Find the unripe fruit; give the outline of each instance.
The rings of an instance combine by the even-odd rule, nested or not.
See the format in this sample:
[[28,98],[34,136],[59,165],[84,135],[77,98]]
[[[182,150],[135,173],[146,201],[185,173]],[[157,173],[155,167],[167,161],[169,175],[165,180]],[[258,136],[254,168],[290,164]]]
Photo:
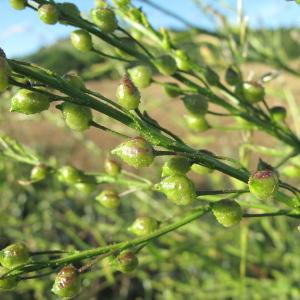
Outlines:
[[188,128],[193,131],[196,132],[203,132],[211,128],[211,127],[205,118],[202,116],[188,115],[184,115],[185,122]]
[[190,170],[191,164],[190,160],[184,157],[180,156],[175,156],[166,161],[162,168],[162,177],[164,177],[172,175],[183,175],[187,173]]
[[83,131],[89,128],[92,120],[92,113],[90,108],[83,106],[67,102],[65,102],[62,106],[62,108],[63,116],[68,127],[72,129],[73,130],[79,131]]
[[25,0],[10,0],[10,4],[14,9],[18,10],[22,10],[26,8],[27,1]]
[[131,2],[131,0],[113,0],[113,1],[117,6],[121,7],[128,6]]
[[155,66],[161,74],[166,75],[172,75],[176,72],[177,68],[176,61],[171,56],[167,55],[162,55],[154,60],[154,62],[153,62]]
[[121,171],[121,165],[116,161],[112,159],[109,158],[105,160],[104,164],[104,168],[106,173],[112,176],[117,176]]
[[93,193],[96,187],[96,184],[91,182],[79,182],[74,185],[74,186],[79,192],[85,195],[89,195],[89,194]]
[[152,77],[152,71],[150,67],[143,65],[139,65],[141,66],[137,66],[128,70],[129,73],[132,81],[136,87],[140,88],[144,88],[148,87],[151,83]]
[[75,184],[82,181],[83,176],[81,172],[77,169],[71,166],[62,166],[58,171],[58,180],[64,183],[69,184]]
[[273,198],[277,194],[279,187],[279,180],[278,176],[274,171],[270,170],[261,170],[263,171],[258,171],[251,176],[248,183],[249,189],[251,193],[259,199],[263,200],[267,200]]
[[101,30],[103,32],[109,34],[114,32],[118,27],[118,23],[114,11],[108,8],[96,8],[91,11],[91,15],[94,22]]
[[298,166],[293,165],[289,165],[282,169],[282,173],[286,176],[293,178],[295,178],[300,177],[300,167]]
[[270,109],[271,118],[276,122],[280,123],[284,121],[286,119],[287,113],[286,109],[284,107],[280,106],[275,106]]
[[248,82],[244,82],[243,85],[243,94],[245,98],[245,99],[251,103],[255,103],[259,102],[263,100],[265,96],[265,91],[263,86],[257,82],[250,81]]
[[[15,277],[7,277],[9,278],[1,279],[0,280],[0,291],[3,290],[7,291],[12,289],[16,287],[18,282],[17,278]],[[8,269],[4,268],[0,268],[0,277],[9,271]]]
[[175,83],[168,83],[164,85],[164,90],[167,95],[172,98],[179,97],[177,96],[181,95],[181,93],[179,85]]
[[[68,2],[63,2],[65,3],[59,3],[55,4],[59,7],[59,10],[63,13],[67,15],[70,15],[75,17],[79,17],[80,15],[80,11],[76,5],[72,3]],[[62,18],[60,18],[59,23],[68,25],[69,23],[68,21]]]
[[116,257],[115,261],[115,265],[116,269],[123,273],[125,273],[132,272],[138,265],[138,259],[136,255],[133,251],[128,250],[124,250]]
[[129,110],[133,110],[139,107],[140,101],[141,96],[139,91],[136,87],[131,80],[128,75],[125,75],[117,89],[116,95],[120,104],[120,105]]
[[67,82],[71,84],[75,87],[79,89],[84,89],[85,87],[85,86],[84,82],[80,76],[75,73],[70,73],[72,72],[65,74],[63,77]]
[[228,85],[234,86],[240,83],[241,80],[240,75],[238,71],[235,66],[231,66],[226,69],[225,78],[226,81]]
[[184,104],[187,110],[194,115],[200,116],[204,116],[207,112],[208,108],[208,102],[206,98],[200,95],[188,95],[183,98]]
[[214,203],[212,205],[212,211],[218,222],[224,226],[225,227],[229,227],[237,224],[241,221],[242,217],[242,210],[239,204],[236,202],[232,200],[225,199]]
[[116,155],[125,162],[129,165],[135,168],[139,168],[146,167],[152,164],[154,157],[154,152],[151,144],[149,144],[146,140],[141,137],[137,137],[120,144],[118,147],[111,151],[113,155]]
[[26,264],[29,260],[29,251],[25,244],[21,243],[17,243],[8,246],[2,250],[1,249],[0,256],[0,262],[2,266],[8,269],[11,269],[20,265]]
[[92,50],[93,49],[93,45],[91,36],[87,31],[80,29],[79,29],[72,32],[70,38],[72,45],[78,50],[82,52],[88,52]]
[[187,54],[182,50],[177,50],[175,54],[175,58],[177,66],[178,69],[184,71],[190,71],[192,67],[191,64],[190,60]]
[[190,179],[183,175],[170,175],[172,176],[165,177],[160,183],[155,185],[155,189],[165,194],[167,198],[175,203],[175,204],[184,206],[185,205],[189,205],[193,203],[196,198],[196,191],[194,183]]
[[81,288],[81,281],[77,269],[72,266],[66,266],[58,273],[55,279],[55,281],[51,291],[55,294],[65,299],[69,299],[72,298],[78,294]]
[[220,80],[219,75],[213,70],[209,67],[205,67],[207,68],[204,68],[203,72],[206,80],[208,84],[214,86],[219,84]]
[[103,8],[107,7],[107,5],[106,0],[94,0],[95,6],[97,8]]
[[203,175],[208,174],[213,172],[213,169],[208,168],[201,165],[195,164],[193,164],[191,168],[192,171],[200,175]]
[[9,66],[5,57],[0,56],[0,93],[4,91],[8,88],[9,84],[9,78],[10,70]]
[[38,113],[48,109],[50,105],[50,102],[49,97],[43,94],[24,89],[20,89],[17,93],[12,99],[11,106],[11,112],[16,112],[23,113],[27,115]]
[[38,13],[39,17],[43,22],[47,24],[52,25],[57,23],[59,18],[59,12],[55,4],[44,4],[38,9]]
[[106,189],[108,190],[103,190],[96,198],[97,201],[103,206],[110,209],[116,209],[120,204],[120,198],[118,192],[112,189]]
[[134,222],[128,229],[128,231],[138,236],[141,236],[149,234],[158,229],[158,224],[157,220],[151,217],[138,217]]
[[31,171],[31,175],[30,177],[32,181],[36,182],[44,180],[46,178],[48,170],[48,167],[46,165],[40,164],[33,167],[33,169]]

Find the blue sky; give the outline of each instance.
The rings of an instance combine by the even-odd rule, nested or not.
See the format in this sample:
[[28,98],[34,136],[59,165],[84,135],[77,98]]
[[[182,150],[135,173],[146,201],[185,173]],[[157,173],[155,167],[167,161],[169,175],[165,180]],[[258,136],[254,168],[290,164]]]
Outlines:
[[[22,11],[15,11],[9,5],[9,0],[1,0],[0,9],[0,45],[5,51],[9,57],[18,56],[30,53],[43,46],[52,43],[58,39],[68,36],[68,33],[72,31],[72,27],[60,25],[50,26],[40,22],[35,12],[29,9]],[[272,27],[285,26],[300,26],[300,6],[292,2],[288,2],[284,0],[244,0],[246,13],[249,18],[251,26],[257,27],[262,26]],[[214,24],[195,7],[192,0],[152,0],[155,2],[184,16],[194,23],[209,28],[213,28]],[[171,18],[167,17],[145,5],[144,9],[147,13],[155,26],[167,26],[180,27],[181,23]],[[84,12],[88,13],[89,9],[93,6],[93,0],[67,0],[76,4]],[[206,0],[207,3],[220,7],[217,3],[227,3],[233,7],[236,5],[236,0]],[[228,11],[233,21],[235,20],[234,13]],[[133,0],[134,3],[139,4],[139,0]]]

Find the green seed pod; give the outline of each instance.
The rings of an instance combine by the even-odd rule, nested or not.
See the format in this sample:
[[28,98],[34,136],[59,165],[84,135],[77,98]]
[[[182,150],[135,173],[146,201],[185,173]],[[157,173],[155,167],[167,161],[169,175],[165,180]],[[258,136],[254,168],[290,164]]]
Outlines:
[[215,86],[219,84],[220,80],[219,75],[213,70],[209,67],[207,67],[203,69],[203,72],[206,80],[209,85]]
[[29,252],[29,251],[25,244],[21,243],[16,243],[8,246],[2,250],[1,249],[0,256],[0,262],[2,266],[8,269],[11,269],[20,265],[26,264],[29,260],[30,259]]
[[111,151],[112,154],[116,155],[125,162],[132,167],[137,168],[147,167],[151,165],[154,159],[154,151],[151,144],[141,137],[137,137],[120,144],[118,147]]
[[[80,11],[76,5],[72,3],[68,2],[63,2],[65,3],[56,3],[56,4],[59,8],[60,11],[64,14],[74,16],[80,16]],[[69,24],[68,20],[66,20],[61,17],[60,18],[59,23],[62,24],[68,25]]]
[[91,182],[79,182],[74,185],[74,186],[79,192],[85,195],[88,195],[94,192],[96,188],[96,184]]
[[295,178],[296,178],[300,177],[300,167],[298,166],[293,165],[289,165],[285,167],[282,170],[282,174],[283,174],[288,177]]
[[10,70],[9,66],[5,57],[0,56],[0,93],[5,91],[8,88],[9,84],[9,80]]
[[140,88],[141,89],[150,86],[152,79],[152,71],[150,67],[144,65],[140,65],[130,69],[128,71],[132,81],[136,87]]
[[226,69],[225,77],[226,83],[232,86],[238,85],[241,81],[240,75],[239,72],[235,66],[231,66]]
[[179,97],[177,96],[181,95],[181,93],[179,85],[175,83],[168,83],[164,84],[164,90],[167,95],[172,98]]
[[190,170],[191,164],[190,160],[184,157],[180,156],[175,156],[166,161],[162,168],[162,177],[164,177],[172,175],[183,175],[187,173]]
[[255,103],[259,102],[263,100],[265,96],[265,91],[263,86],[257,82],[250,81],[248,82],[244,82],[243,85],[243,94],[245,98],[245,99],[251,103]]
[[189,205],[193,203],[196,198],[196,191],[194,183],[188,178],[184,175],[174,175],[163,178],[159,184],[155,185],[155,189],[165,194],[167,198],[175,203],[175,204],[184,206],[185,205]]
[[116,16],[114,12],[114,11],[109,8],[96,8],[91,11],[91,15],[94,22],[101,30],[103,32],[107,34],[113,33],[118,27],[118,24]]
[[[0,279],[0,291],[2,290],[7,291],[11,290],[17,286],[18,282],[17,278],[15,277],[11,277],[4,279]],[[10,270],[5,268],[0,268],[0,276],[2,276]]]
[[128,229],[128,231],[136,235],[137,236],[141,236],[149,234],[153,232],[158,229],[158,221],[155,219],[151,217],[138,217],[134,222]]
[[97,8],[106,8],[108,6],[106,0],[94,0],[95,6]]
[[49,97],[43,94],[24,89],[20,89],[17,93],[12,99],[11,106],[11,112],[16,112],[23,113],[27,115],[38,113],[48,109],[50,105],[50,101]]
[[80,76],[75,73],[71,72],[66,74],[63,77],[67,82],[71,84],[75,87],[79,89],[85,89],[85,85],[84,82]]
[[203,132],[211,128],[211,127],[207,121],[203,116],[188,115],[184,115],[185,122],[189,129],[195,132]]
[[203,116],[207,113],[208,107],[208,102],[206,98],[200,95],[188,95],[183,98],[183,101],[186,108],[191,114],[199,116]]
[[32,181],[36,182],[44,180],[46,178],[48,171],[48,167],[46,165],[40,164],[32,168],[31,172],[31,176],[30,177]]
[[281,106],[275,106],[270,109],[271,118],[276,122],[278,123],[282,123],[286,118],[287,116],[287,112],[285,108]]
[[22,10],[26,8],[27,2],[26,0],[10,0],[10,4],[14,9],[18,10]]
[[213,203],[212,208],[213,213],[218,222],[224,226],[225,227],[230,227],[237,224],[241,222],[242,216],[242,210],[239,204],[236,201],[226,199]]
[[103,190],[96,198],[97,201],[103,206],[110,209],[116,209],[120,204],[120,198],[118,192],[112,189],[106,189],[108,190]]
[[176,61],[171,56],[167,55],[162,55],[154,60],[154,64],[160,73],[164,75],[172,75],[176,72],[177,68]]
[[59,18],[59,12],[55,4],[44,4],[38,9],[38,13],[39,17],[43,22],[47,24],[52,25],[57,23]]
[[69,299],[74,297],[80,292],[81,286],[81,281],[77,269],[72,266],[67,266],[60,270],[55,279],[55,281],[51,291],[55,294],[65,299]]
[[270,170],[261,170],[263,171],[258,171],[251,176],[248,183],[249,189],[252,194],[259,199],[263,200],[267,200],[273,198],[277,194],[279,187],[279,180],[278,176],[274,171]]
[[113,1],[117,6],[121,8],[124,7],[129,6],[127,5],[131,4],[131,0],[113,0]]
[[92,50],[93,48],[93,44],[91,35],[86,31],[81,29],[79,29],[72,32],[70,38],[72,45],[78,50],[82,52],[88,52]]
[[92,121],[92,112],[90,108],[75,104],[67,102],[63,103],[62,108],[63,116],[68,127],[76,131],[83,131],[89,128]]
[[175,58],[177,66],[178,69],[184,71],[190,71],[192,67],[190,59],[185,51],[181,50],[177,50],[175,54]]
[[117,89],[116,95],[120,104],[120,105],[129,110],[132,110],[137,109],[140,103],[141,96],[139,91],[136,87],[131,80],[128,75],[125,75]]
[[107,158],[104,163],[104,168],[106,173],[112,176],[116,176],[120,174],[121,170],[121,165],[116,161],[112,159],[108,158]]
[[59,169],[58,170],[58,180],[64,183],[69,184],[75,184],[82,181],[83,176],[81,171],[71,166],[64,166]]
[[131,272],[138,267],[138,259],[136,255],[133,251],[128,250],[124,250],[116,257],[115,261],[115,265],[116,269],[123,273],[126,273]]
[[213,172],[213,169],[208,168],[201,165],[195,164],[193,164],[191,168],[192,171],[200,175],[203,175],[208,174]]

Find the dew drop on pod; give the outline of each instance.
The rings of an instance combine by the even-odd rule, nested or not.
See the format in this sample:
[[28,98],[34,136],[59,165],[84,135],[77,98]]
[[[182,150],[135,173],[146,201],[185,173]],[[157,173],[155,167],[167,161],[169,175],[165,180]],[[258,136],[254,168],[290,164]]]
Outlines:
[[62,109],[63,117],[68,127],[73,130],[78,131],[83,131],[89,128],[92,121],[92,112],[90,108],[83,106],[67,102],[63,102]]
[[177,67],[176,62],[173,58],[172,56],[166,55],[162,55],[154,60],[153,62],[155,66],[161,74],[166,75],[172,75],[177,71]]
[[165,162],[162,168],[162,177],[164,177],[172,175],[180,175],[185,174],[190,170],[191,164],[190,160],[182,156],[176,156],[169,159],[169,160]]
[[252,81],[248,81],[243,83],[243,94],[245,98],[245,99],[251,103],[256,103],[261,101],[264,100],[265,94],[265,90],[263,86],[260,83]]
[[81,171],[71,166],[61,166],[63,167],[59,168],[57,172],[58,180],[64,183],[69,184],[75,184],[82,181],[83,176]]
[[4,56],[0,56],[0,93],[5,91],[8,87],[9,86],[9,82],[10,68],[5,57],[5,53]]
[[116,94],[116,96],[121,106],[129,110],[132,110],[137,109],[140,103],[141,96],[139,91],[130,78],[127,74],[123,77],[123,78],[120,84],[117,89]]
[[274,121],[278,123],[282,123],[286,118],[287,116],[287,112],[285,108],[281,106],[275,106],[270,109],[270,111],[271,117]]
[[81,286],[81,281],[79,275],[79,274],[76,268],[70,265],[63,268],[59,272],[56,277],[51,291],[55,294],[65,299],[69,299],[74,297],[80,292]]
[[129,250],[124,250],[115,258],[114,267],[119,271],[123,273],[126,273],[131,272],[136,269],[139,263],[136,255],[133,251]]
[[116,176],[120,174],[121,170],[121,165],[116,160],[109,158],[107,158],[104,163],[104,169],[107,174],[112,176]]
[[172,98],[175,98],[182,94],[181,93],[179,85],[175,83],[168,83],[164,84],[164,90],[167,95]]
[[49,25],[53,25],[57,23],[59,19],[59,12],[55,4],[44,4],[38,9],[38,13],[39,17],[44,23]]
[[30,179],[34,182],[36,182],[44,180],[46,177],[48,172],[48,168],[47,166],[43,164],[39,164],[39,165],[34,166],[31,171]]
[[115,209],[119,207],[120,205],[120,198],[118,192],[112,189],[105,189],[107,190],[103,190],[96,198],[96,199],[100,204],[106,208],[113,209]]
[[93,48],[93,44],[91,35],[86,31],[81,29],[79,29],[72,32],[70,38],[72,45],[78,50],[82,52],[88,52],[92,50]]
[[168,199],[174,202],[175,204],[184,206],[185,205],[189,205],[193,203],[196,198],[196,189],[194,183],[188,178],[184,175],[172,175],[162,179],[160,183],[156,184],[154,188],[158,191],[164,193]]
[[230,227],[237,224],[241,222],[242,216],[242,210],[239,204],[235,201],[227,199],[213,203],[212,206],[212,211],[216,219],[219,223],[225,227]]
[[254,173],[254,174],[250,176],[248,184],[251,195],[252,194],[259,199],[264,200],[272,199],[277,194],[279,187],[279,179],[277,173],[271,170],[261,170],[263,171],[258,171]]
[[140,217],[136,219],[132,225],[128,228],[128,231],[136,235],[137,236],[141,236],[149,234],[157,230],[159,225],[157,220],[155,218],[144,216],[145,217]]
[[154,151],[152,145],[145,140],[145,139],[141,137],[137,137],[130,140],[126,141],[122,143],[117,147],[110,152],[114,155],[116,155],[130,166],[137,168],[147,167],[151,165],[154,160]]
[[108,34],[112,33],[118,28],[118,24],[116,16],[113,10],[109,8],[96,8],[91,11],[91,14],[93,22],[99,27],[101,31]]
[[22,10],[26,8],[27,2],[26,0],[11,0],[9,1],[11,6],[15,9],[18,10]]
[[48,109],[50,105],[50,100],[48,96],[41,93],[32,91],[25,89],[20,89],[17,93],[12,99],[11,104],[11,112],[17,112],[22,113],[28,115],[42,112],[43,111]]
[[[1,279],[0,280],[0,290],[7,291],[11,290],[17,286],[18,282],[17,278],[15,277],[7,277],[9,278]],[[0,268],[0,276],[2,276],[10,270],[5,268]]]
[[141,66],[137,66],[128,70],[128,72],[132,81],[136,87],[141,88],[145,88],[149,86],[150,86],[152,79],[152,71],[150,67],[143,65],[139,65]]
[[0,255],[0,262],[2,266],[8,269],[11,269],[20,265],[22,265],[28,263],[30,258],[29,253],[29,251],[26,245],[22,243],[14,243],[16,244],[12,244],[1,250]]
[[191,67],[191,62],[186,52],[182,50],[177,50],[175,53],[175,58],[178,70],[186,71],[186,72],[191,70],[192,66]]
[[199,95],[188,95],[184,97],[183,96],[183,101],[186,108],[191,114],[199,116],[203,116],[207,113],[208,107],[208,103],[207,99],[203,96]]
[[207,121],[203,116],[198,116],[190,114],[191,115],[184,115],[184,119],[187,126],[191,131],[196,132],[203,132],[211,128],[211,127]]

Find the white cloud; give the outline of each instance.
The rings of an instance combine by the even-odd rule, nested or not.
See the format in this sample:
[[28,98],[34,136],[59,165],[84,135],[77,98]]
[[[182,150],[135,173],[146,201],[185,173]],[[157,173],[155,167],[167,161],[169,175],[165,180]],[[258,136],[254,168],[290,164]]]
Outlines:
[[13,37],[18,34],[26,33],[30,31],[31,27],[29,23],[22,23],[24,24],[19,24],[13,25],[1,31],[0,36],[0,42],[2,42]]

